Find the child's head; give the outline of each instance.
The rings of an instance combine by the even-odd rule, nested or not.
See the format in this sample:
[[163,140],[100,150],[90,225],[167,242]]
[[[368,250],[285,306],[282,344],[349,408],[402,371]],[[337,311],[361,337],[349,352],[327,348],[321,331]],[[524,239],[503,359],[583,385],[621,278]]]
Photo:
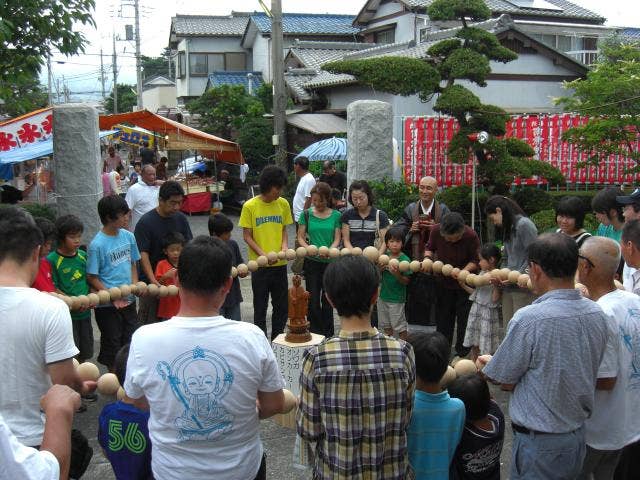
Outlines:
[[141,171],[142,165],[141,167],[141,162],[135,162],[134,165],[134,171],[139,174]]
[[268,165],[263,168],[259,178],[259,184],[261,195],[265,198],[267,202],[270,202],[278,199],[287,182],[287,175],[284,169],[275,165]]
[[98,203],[98,212],[101,222],[105,226],[111,226],[115,228],[125,228],[128,224],[128,220],[130,209],[125,199],[118,195],[110,195],[102,198]]
[[163,251],[170,263],[177,265],[180,254],[184,245],[185,245],[186,241],[183,235],[179,232],[169,232],[165,237],[163,241]]
[[114,364],[114,372],[118,379],[120,383],[120,385],[124,385],[125,380],[126,376],[126,370],[130,347],[130,343],[127,343],[118,351],[115,357]]
[[231,220],[225,215],[221,213],[219,213],[210,216],[208,222],[208,228],[210,236],[215,236],[223,240],[229,240],[231,233],[233,229],[233,224]]
[[323,283],[326,294],[333,306],[341,317],[364,317],[370,314],[372,306],[376,300],[380,279],[378,270],[372,263],[362,256],[347,256],[340,258],[328,265],[323,278]]
[[397,254],[401,252],[404,241],[404,229],[400,226],[392,226],[386,232],[384,240],[387,247],[393,254]]
[[57,243],[59,248],[62,248],[67,251],[76,251],[79,247],[81,243],[83,231],[83,225],[80,219],[74,215],[63,215],[65,216],[58,217],[56,221],[57,237]]
[[53,242],[56,238],[56,228],[54,223],[48,219],[43,217],[35,217],[34,220],[37,226],[42,233],[43,239],[43,243],[40,252],[40,256],[44,257],[50,253]]
[[477,374],[470,374],[456,378],[448,387],[448,392],[451,397],[458,398],[463,401],[466,411],[466,417],[467,421],[474,421],[482,419],[487,416],[489,410],[490,400],[490,394],[487,382]]
[[496,268],[500,261],[501,257],[501,253],[499,248],[495,244],[491,243],[486,243],[481,247],[480,254],[480,262],[479,262],[481,270],[487,271]]
[[447,368],[450,354],[450,346],[445,336],[439,332],[416,332],[409,335],[408,341],[414,349],[417,377],[425,383],[434,384],[438,384],[443,376]]

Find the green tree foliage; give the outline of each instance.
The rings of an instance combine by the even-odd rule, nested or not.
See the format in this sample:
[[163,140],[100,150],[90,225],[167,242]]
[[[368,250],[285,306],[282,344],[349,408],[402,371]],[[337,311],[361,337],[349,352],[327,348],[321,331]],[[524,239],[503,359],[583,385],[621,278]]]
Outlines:
[[30,79],[26,79],[21,83],[12,85],[12,94],[4,97],[4,103],[0,104],[0,113],[12,117],[16,117],[37,109],[47,106],[48,100],[48,96],[46,92],[40,84],[37,77],[33,77]]
[[635,144],[640,131],[640,44],[626,43],[614,38],[602,45],[598,62],[588,73],[586,78],[565,83],[566,88],[573,91],[573,95],[559,99],[558,103],[566,109],[591,117],[586,125],[567,130],[563,135],[564,139],[576,145],[582,150],[589,153],[589,163],[596,164],[613,153],[634,159],[636,165],[632,171],[640,171],[640,153]]
[[95,25],[90,13],[94,6],[94,0],[3,0],[0,12],[0,65],[0,98],[4,100],[14,95],[15,90],[30,84],[40,71],[52,49],[55,49],[64,54],[71,55],[84,51],[86,40],[82,34],[73,28],[74,23]]
[[[490,61],[506,63],[518,58],[514,52],[502,46],[494,34],[482,29],[467,26],[467,20],[482,21],[490,18],[491,12],[483,0],[434,0],[426,11],[433,21],[459,21],[463,25],[454,38],[444,39],[428,49],[429,59],[425,61],[411,58],[386,56],[378,58],[333,62],[323,65],[324,69],[334,73],[344,73],[354,75],[361,84],[370,86],[375,89],[403,96],[418,95],[424,102],[437,95],[433,108],[437,112],[455,117],[460,125],[460,131],[452,138],[448,154],[454,162],[467,162],[471,152],[475,153],[478,163],[478,181],[490,189],[500,186],[500,190],[512,182],[514,176],[528,177],[539,174],[553,183],[563,181],[560,172],[548,164],[532,160],[534,152],[526,143],[511,139],[503,139],[508,114],[497,106],[483,104],[477,96],[457,81],[467,80],[483,88],[490,73]],[[488,132],[492,138],[488,144],[482,145],[469,139],[469,135],[482,130]]]
[[143,80],[151,78],[158,75],[161,75],[172,80],[175,80],[175,72],[172,66],[171,75],[169,77],[169,69],[170,49],[167,46],[160,57],[151,57],[141,56],[142,69],[143,73]]
[[[118,105],[117,112],[120,113],[131,112],[136,104],[137,106],[137,97],[135,91],[135,86],[131,85],[119,84],[117,86]],[[114,106],[113,89],[111,93],[105,100],[104,105],[105,111],[110,114],[114,113]]]
[[220,137],[238,142],[243,152],[244,157],[254,170],[258,170],[269,161],[274,154],[274,149],[271,142],[271,136],[273,128],[270,120],[264,118],[264,114],[271,111],[272,105],[271,84],[264,84],[255,91],[255,96],[249,95],[242,85],[223,85],[210,89],[197,99],[189,103],[187,107],[191,113],[200,115],[199,123],[202,130]]

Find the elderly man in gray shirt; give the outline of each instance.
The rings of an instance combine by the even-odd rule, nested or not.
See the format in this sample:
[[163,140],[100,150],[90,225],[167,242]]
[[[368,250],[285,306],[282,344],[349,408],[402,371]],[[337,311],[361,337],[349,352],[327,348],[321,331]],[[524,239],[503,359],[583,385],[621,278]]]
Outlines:
[[584,423],[593,411],[597,372],[607,344],[608,329],[606,316],[596,303],[581,296],[574,288],[574,278],[578,263],[578,249],[573,238],[560,233],[541,235],[528,249],[529,270],[534,292],[541,296],[531,304],[517,311],[511,321],[505,339],[483,370],[484,375],[494,382],[515,386],[509,408],[514,434],[510,479],[574,479],[580,473],[586,450],[585,443]]

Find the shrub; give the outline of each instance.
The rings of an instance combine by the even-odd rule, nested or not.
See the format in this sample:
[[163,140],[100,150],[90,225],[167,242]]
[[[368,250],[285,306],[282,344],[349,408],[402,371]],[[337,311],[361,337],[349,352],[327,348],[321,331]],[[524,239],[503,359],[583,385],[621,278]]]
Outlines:
[[[467,185],[460,185],[462,186],[450,187],[442,191],[438,196],[438,200],[444,203],[450,210],[462,214],[467,224],[470,224],[471,220],[472,188]],[[482,190],[478,190],[476,198],[476,212],[478,212],[477,220],[484,216],[484,206],[489,196],[488,192]]]
[[381,181],[368,181],[374,193],[375,199],[375,206],[386,213],[391,220],[395,221],[399,219],[404,209],[409,203],[414,202],[418,199],[418,188],[414,185],[408,185],[403,182],[397,182],[386,178]]
[[[46,205],[24,203],[17,205],[19,207],[30,213],[34,217],[43,217],[55,222],[57,216],[54,208],[50,206]],[[0,204],[0,208],[4,208],[9,206],[9,204]]]
[[525,188],[514,193],[513,200],[524,210],[526,214],[530,216],[535,213],[545,210],[551,209],[555,207],[554,200],[550,194],[544,190],[533,188]]

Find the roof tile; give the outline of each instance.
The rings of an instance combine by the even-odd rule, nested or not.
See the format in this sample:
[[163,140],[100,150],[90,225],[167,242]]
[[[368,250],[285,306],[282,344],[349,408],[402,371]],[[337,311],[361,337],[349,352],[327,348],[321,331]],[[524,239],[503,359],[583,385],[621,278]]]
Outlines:
[[242,36],[249,20],[249,15],[231,16],[210,16],[188,15],[178,15],[172,18],[172,31],[178,36]]
[[248,74],[253,74],[252,88],[254,91],[264,83],[261,72],[239,71],[220,71],[218,72],[214,72],[209,75],[208,80],[207,88],[216,87],[223,85],[243,85],[248,92],[249,83]]
[[[323,14],[315,14],[283,13],[283,17],[282,21],[284,34],[317,35],[358,35],[359,29],[352,26],[355,16],[351,15]],[[271,33],[271,19],[264,13],[255,13],[250,17],[261,33]]]

